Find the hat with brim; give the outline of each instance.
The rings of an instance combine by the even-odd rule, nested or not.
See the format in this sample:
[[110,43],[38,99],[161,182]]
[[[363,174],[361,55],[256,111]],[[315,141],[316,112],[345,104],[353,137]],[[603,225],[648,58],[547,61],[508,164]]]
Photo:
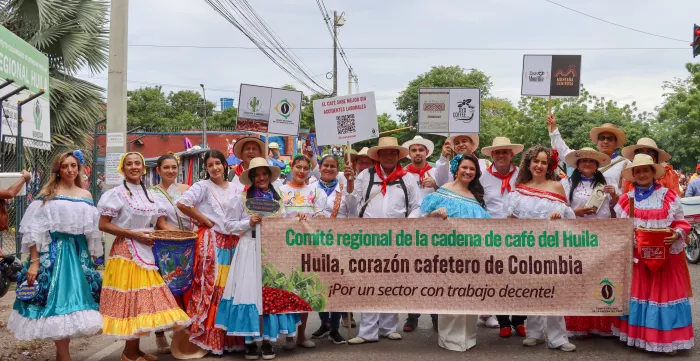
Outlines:
[[478,150],[479,144],[479,135],[477,134],[461,134],[459,135],[451,136],[446,139],[446,141],[450,141],[453,152],[455,149],[454,144],[455,146],[455,139],[462,137],[467,137],[471,139],[474,145],[474,151]]
[[[410,153],[410,147],[413,145],[423,145],[427,150],[427,154],[426,158],[429,157],[433,153],[434,149],[434,143],[428,139],[425,139],[419,135],[416,135],[413,139],[402,144],[402,146],[408,148]],[[406,156],[409,157],[410,159],[410,156]]]
[[580,159],[593,159],[598,163],[598,167],[602,167],[606,166],[611,163],[611,158],[607,155],[601,152],[599,152],[591,148],[583,148],[579,150],[572,151],[563,158],[566,164],[574,168],[577,168],[577,164]]
[[351,162],[355,163],[356,160],[360,157],[365,157],[369,158],[368,153],[369,148],[367,147],[363,147],[359,152],[352,150],[351,149],[350,159],[351,157]]
[[261,151],[261,155],[267,155],[267,150],[264,141],[259,138],[251,136],[247,136],[237,140],[234,146],[234,155],[240,159],[243,159],[242,152],[243,148],[246,143],[253,142],[259,145]]
[[639,149],[651,149],[655,150],[658,154],[658,163],[663,163],[668,161],[671,159],[671,155],[659,148],[654,140],[650,138],[640,138],[635,145],[628,146],[622,149],[621,154],[626,158],[632,161],[635,155],[635,151]]
[[282,170],[279,167],[271,166],[268,164],[267,160],[263,158],[257,157],[250,161],[249,167],[240,174],[239,179],[240,183],[246,186],[249,186],[253,183],[249,177],[249,172],[254,171],[254,169],[262,167],[267,167],[271,173],[270,178],[270,183],[278,179]]
[[268,149],[275,149],[279,150],[279,145],[275,142],[271,142],[270,144],[269,142]]
[[510,138],[504,137],[495,137],[492,142],[491,146],[484,147],[481,151],[483,154],[489,157],[492,157],[492,152],[496,150],[504,149],[508,149],[512,151],[514,155],[519,153],[523,151],[524,146],[520,144],[511,144]]
[[378,145],[370,148],[367,153],[370,158],[376,161],[379,161],[378,152],[382,150],[399,150],[399,159],[404,158],[409,154],[408,148],[399,145],[396,137],[381,137],[378,141]]
[[629,181],[634,182],[633,169],[637,167],[648,166],[652,166],[655,170],[654,179],[658,180],[665,175],[665,167],[655,163],[654,162],[651,156],[644,154],[636,154],[633,160],[632,165],[622,171],[622,176]]
[[626,140],[626,134],[622,130],[618,128],[614,125],[610,123],[606,123],[598,127],[593,127],[589,133],[590,139],[597,145],[599,135],[606,132],[614,134],[616,138],[616,144],[615,148],[620,148],[625,144]]
[[188,332],[184,330],[174,332],[172,337],[171,344],[171,352],[174,358],[179,359],[199,359],[207,355],[210,351],[203,349],[189,341],[189,336]]

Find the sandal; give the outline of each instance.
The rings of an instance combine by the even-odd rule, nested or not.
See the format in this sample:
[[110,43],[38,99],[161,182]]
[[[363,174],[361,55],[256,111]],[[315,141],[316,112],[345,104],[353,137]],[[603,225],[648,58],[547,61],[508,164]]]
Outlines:
[[145,355],[140,358],[142,358],[146,361],[157,361],[159,358],[157,356],[149,354],[143,354]]
[[161,336],[156,336],[157,353],[160,354],[169,354],[171,353],[171,349],[167,339],[165,335]]
[[136,358],[138,359],[132,360],[128,358],[123,354],[121,356],[121,361],[148,361],[141,357]]

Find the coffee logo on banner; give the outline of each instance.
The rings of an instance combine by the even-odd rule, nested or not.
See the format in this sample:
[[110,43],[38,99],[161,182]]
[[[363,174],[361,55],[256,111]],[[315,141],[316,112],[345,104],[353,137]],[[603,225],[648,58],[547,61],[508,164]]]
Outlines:
[[577,75],[576,66],[572,64],[566,69],[558,69],[554,72],[554,76],[557,86],[574,86],[574,82]]
[[540,69],[539,71],[529,71],[529,73],[528,78],[530,82],[544,82],[548,80],[549,78],[549,72],[544,71]]
[[453,118],[458,121],[462,121],[468,124],[473,118],[475,113],[474,111],[475,107],[471,105],[472,99],[463,99],[465,100],[458,101],[457,104],[458,109],[457,112],[453,112]]
[[444,112],[446,109],[446,103],[443,101],[426,101],[423,105],[423,111],[430,112]]
[[610,307],[615,302],[616,298],[617,286],[610,281],[606,278],[601,281],[600,282],[593,295],[600,301],[604,303]]
[[275,106],[275,111],[277,111],[279,115],[286,119],[288,119],[294,111],[296,108],[296,104],[293,104],[295,103],[289,101],[285,98],[277,103]]

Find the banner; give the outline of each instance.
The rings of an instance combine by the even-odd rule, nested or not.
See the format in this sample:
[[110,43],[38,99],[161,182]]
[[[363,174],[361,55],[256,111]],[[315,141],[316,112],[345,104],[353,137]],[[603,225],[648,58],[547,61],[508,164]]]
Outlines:
[[423,133],[443,135],[449,133],[453,134],[476,133],[480,133],[480,89],[476,88],[420,88],[419,93],[418,124],[418,132]]
[[630,219],[571,220],[465,219],[325,219],[304,221],[279,219],[265,219],[262,224],[263,276],[264,294],[277,296],[273,310],[287,312],[301,311],[378,312],[465,314],[583,315],[591,316],[620,315],[628,313],[632,270],[633,227]]
[[332,98],[314,100],[313,104],[315,124],[318,145],[328,145],[352,143],[379,137],[379,132],[374,92],[367,92]]
[[579,96],[581,76],[581,55],[524,55],[521,91],[521,96]]
[[237,131],[247,131],[259,133],[270,133],[284,135],[297,136],[300,122],[302,91],[279,89],[245,84],[241,84],[236,127]]

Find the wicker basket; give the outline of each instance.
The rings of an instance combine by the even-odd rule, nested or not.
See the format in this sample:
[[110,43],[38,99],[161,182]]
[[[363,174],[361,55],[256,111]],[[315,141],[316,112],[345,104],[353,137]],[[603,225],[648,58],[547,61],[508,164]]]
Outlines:
[[151,233],[151,237],[159,240],[170,241],[186,241],[194,239],[198,237],[197,233],[191,231],[175,230],[157,230],[152,232]]

